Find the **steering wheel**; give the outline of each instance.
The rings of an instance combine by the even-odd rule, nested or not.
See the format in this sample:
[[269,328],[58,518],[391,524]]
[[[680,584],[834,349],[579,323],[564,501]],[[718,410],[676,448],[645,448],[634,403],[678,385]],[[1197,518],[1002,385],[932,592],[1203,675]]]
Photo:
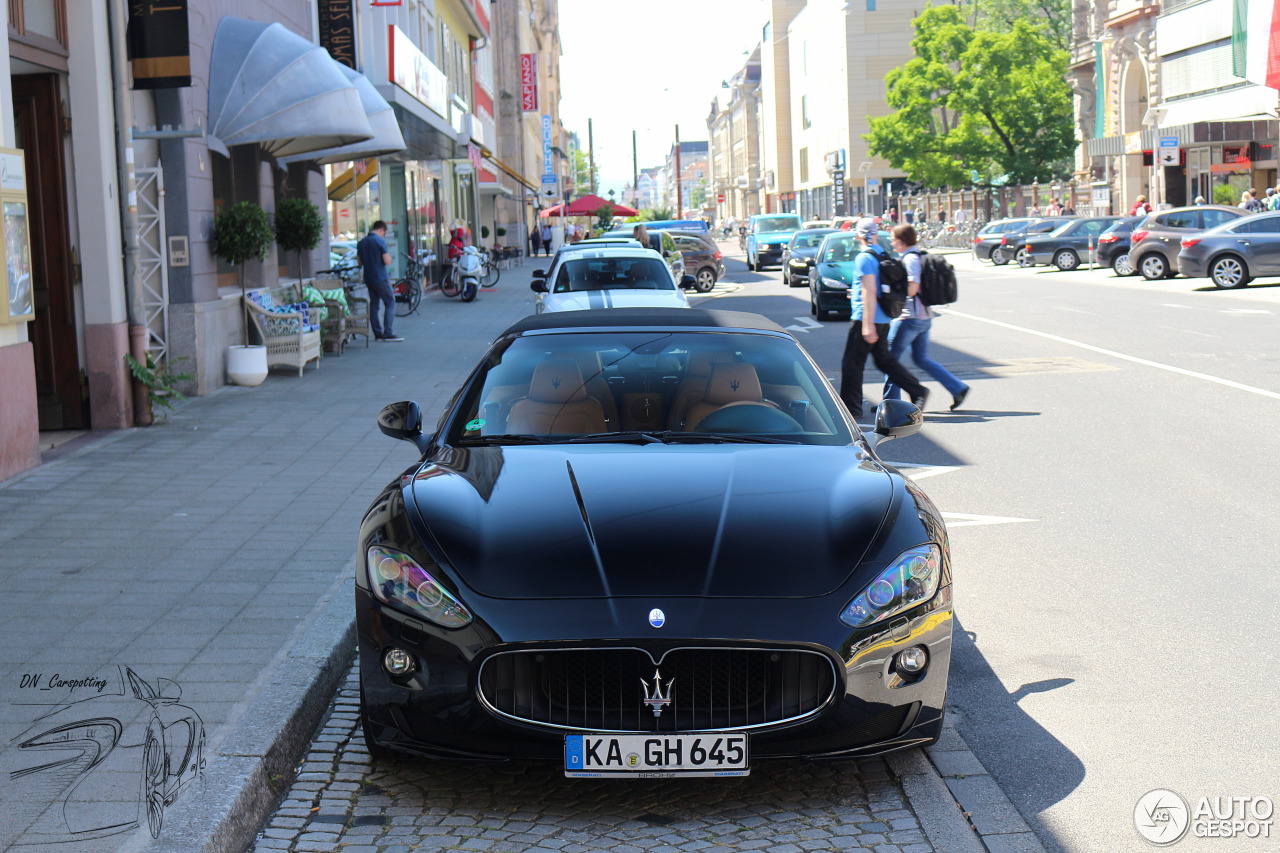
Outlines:
[[723,406],[705,417],[694,426],[693,432],[708,432],[754,434],[800,433],[804,431],[803,427],[794,419],[780,410],[763,403],[743,401]]

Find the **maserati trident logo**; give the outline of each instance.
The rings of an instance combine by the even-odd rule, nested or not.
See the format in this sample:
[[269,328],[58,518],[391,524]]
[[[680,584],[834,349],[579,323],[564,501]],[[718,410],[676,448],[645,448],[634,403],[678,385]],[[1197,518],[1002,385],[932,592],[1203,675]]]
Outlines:
[[652,709],[655,718],[660,717],[664,709],[671,704],[671,693],[674,682],[674,678],[667,682],[664,695],[662,681],[659,671],[655,670],[652,689],[647,681],[640,679],[645,689],[645,696],[643,703]]
[[736,392],[740,386],[740,381],[736,380],[732,380],[730,384],[732,390]]
[[648,619],[651,625],[655,628],[661,628],[665,623],[665,614],[661,609],[655,608],[648,613]]

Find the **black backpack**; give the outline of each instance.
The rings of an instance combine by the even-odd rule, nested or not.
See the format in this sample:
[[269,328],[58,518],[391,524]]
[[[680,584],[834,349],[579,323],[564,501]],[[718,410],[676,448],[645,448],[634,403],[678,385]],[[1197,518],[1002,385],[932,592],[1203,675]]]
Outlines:
[[891,257],[887,254],[876,252],[879,267],[877,300],[880,308],[892,319],[897,317],[903,312],[908,295],[909,283],[905,267],[900,260]]
[[957,280],[953,266],[942,256],[931,255],[921,251],[921,277],[919,297],[926,306],[944,305],[954,303],[958,298]]

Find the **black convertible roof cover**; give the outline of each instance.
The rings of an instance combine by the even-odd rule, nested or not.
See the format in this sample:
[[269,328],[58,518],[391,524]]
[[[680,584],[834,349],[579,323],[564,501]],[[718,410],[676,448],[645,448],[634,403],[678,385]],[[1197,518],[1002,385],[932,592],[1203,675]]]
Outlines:
[[758,314],[744,312],[687,308],[611,308],[605,309],[556,312],[528,316],[507,328],[499,337],[503,337],[544,330],[566,330],[594,328],[642,327],[677,328],[713,328],[764,331],[790,335],[781,326]]

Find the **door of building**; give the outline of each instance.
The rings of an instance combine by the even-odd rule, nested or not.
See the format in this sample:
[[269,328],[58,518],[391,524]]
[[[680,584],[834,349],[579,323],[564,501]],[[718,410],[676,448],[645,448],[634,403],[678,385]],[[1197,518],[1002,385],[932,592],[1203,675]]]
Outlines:
[[28,337],[33,343],[40,431],[89,427],[79,356],[69,249],[64,152],[63,123],[60,116],[58,74],[13,75],[12,82],[16,145],[24,151],[31,212],[31,252],[35,319],[28,324]]

